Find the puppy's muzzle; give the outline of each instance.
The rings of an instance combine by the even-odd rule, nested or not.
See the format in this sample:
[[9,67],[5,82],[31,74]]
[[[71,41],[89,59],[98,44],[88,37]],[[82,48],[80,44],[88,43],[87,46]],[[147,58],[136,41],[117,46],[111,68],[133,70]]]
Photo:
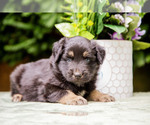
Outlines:
[[74,77],[77,79],[78,79],[82,78],[83,74],[82,72],[77,69],[75,71],[74,69],[73,76]]

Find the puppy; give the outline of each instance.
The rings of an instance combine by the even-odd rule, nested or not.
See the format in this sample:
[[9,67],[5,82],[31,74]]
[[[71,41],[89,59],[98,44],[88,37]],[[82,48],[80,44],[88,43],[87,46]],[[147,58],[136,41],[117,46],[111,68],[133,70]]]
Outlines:
[[23,101],[32,101],[43,102],[60,103],[70,105],[83,105],[87,104],[87,100],[93,101],[108,102],[116,100],[113,97],[106,94],[103,94],[96,90],[95,81],[96,83],[97,72],[100,66],[103,62],[105,56],[105,52],[104,48],[89,40],[85,38],[77,36],[72,38],[65,38],[65,37],[54,43],[50,59],[42,59],[38,61],[20,65],[14,70],[10,76],[11,87],[12,101],[16,102]]

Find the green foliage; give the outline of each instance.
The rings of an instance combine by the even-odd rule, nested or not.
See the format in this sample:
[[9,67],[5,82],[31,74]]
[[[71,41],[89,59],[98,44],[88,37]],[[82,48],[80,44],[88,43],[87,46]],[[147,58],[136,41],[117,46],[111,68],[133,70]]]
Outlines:
[[82,22],[83,25],[80,26],[80,30],[76,25],[77,24],[64,23],[56,24],[55,27],[64,35],[62,36],[68,37],[81,36],[91,40],[91,39],[95,38],[94,37],[90,32],[86,31],[86,27],[85,29],[84,26],[86,20],[82,20],[83,24]]
[[137,0],[142,7],[143,7],[143,5],[149,0]]
[[136,16],[129,16],[132,20],[133,21],[129,23],[128,33],[127,31],[126,35],[126,39],[132,40],[131,39],[135,34],[135,29],[137,28],[139,20],[140,20],[140,17]]
[[33,60],[39,58],[45,57],[49,57],[50,53],[51,53],[52,43],[57,40],[58,40],[60,36],[58,34],[58,37],[54,37],[55,33],[53,29],[56,22],[61,22],[60,18],[61,14],[49,13],[15,13],[5,14],[1,13],[0,16],[0,25],[1,23],[0,32],[0,54],[1,62],[9,62],[9,64],[13,65],[19,61],[22,60],[26,58]]
[[98,16],[97,30],[96,34],[99,35],[102,31],[104,27],[103,23],[103,19],[106,15],[106,13],[101,13],[97,14]]
[[11,45],[6,45],[4,46],[4,50],[7,51],[13,52],[18,51],[25,48],[26,49],[28,49],[31,45],[32,47],[32,43],[33,45],[36,41],[36,39],[34,38],[30,38],[32,39],[28,39],[24,41],[17,44]]
[[76,31],[72,24],[68,23],[62,23],[60,24],[56,24],[55,27],[66,37],[73,37],[79,35],[77,31],[76,33]]
[[55,25],[55,26],[62,34],[63,35],[67,37],[80,36],[86,37],[88,39],[93,39],[96,32],[94,32],[94,27],[96,23],[94,22],[97,22],[93,19],[95,19],[95,15],[94,11],[95,3],[97,1],[93,0],[77,0],[75,3],[74,0],[68,0],[65,2],[69,5],[63,6],[62,7],[63,9],[70,12],[65,13],[66,16],[61,18],[70,23],[63,23]]
[[43,0],[45,1],[41,0],[8,0],[8,2],[5,6],[4,5],[3,12],[61,12],[62,8],[61,8],[57,6],[61,6],[63,4],[63,0]]
[[123,33],[124,31],[125,33],[126,28],[123,26],[114,25],[108,24],[104,24],[104,26],[113,30],[119,34]]
[[[87,38],[88,39],[93,39],[103,31],[104,26],[106,27],[111,29],[120,34],[121,33],[125,31],[127,29],[123,26],[106,24],[104,25],[103,22],[103,17],[108,16],[107,14],[102,12],[103,8],[106,4],[106,1],[108,4],[108,1],[104,0],[87,0],[89,1],[83,0],[78,0],[77,3],[74,3],[73,0],[66,1],[67,4],[68,2],[68,6],[62,6],[62,8],[68,11],[70,11],[70,13],[66,13],[67,17],[63,17],[64,20],[72,23],[65,23],[55,25],[58,30],[65,36],[67,37],[78,36],[83,36]],[[116,24],[119,24],[120,22],[120,21],[112,17],[110,17],[110,21],[114,20],[119,23]],[[76,7],[78,11],[74,10]],[[97,12],[95,14],[95,8]],[[77,26],[72,26],[75,25]]]
[[84,37],[90,40],[94,38],[94,37],[90,32],[86,31],[82,31],[79,33],[79,37],[80,36]]
[[[52,13],[11,13],[7,14],[3,13],[0,14],[0,56],[1,62],[3,61],[7,62],[12,65],[21,60],[25,58],[29,59],[34,60],[45,57],[49,57],[52,46],[52,43],[62,37],[56,29],[54,29],[54,24],[65,37],[81,36],[85,37],[89,39],[98,38],[102,38],[107,39],[111,37],[107,34],[112,34],[116,32],[123,35],[124,39],[131,40],[135,34],[135,30],[138,26],[140,19],[144,17],[145,13],[139,13],[128,15],[123,14],[119,13],[123,18],[128,17],[133,20],[127,24],[129,27],[122,23],[120,19],[115,17],[115,13],[104,13],[102,12],[105,7],[107,12],[108,11],[120,12],[119,8],[115,8],[115,4],[110,4],[108,0],[75,0],[65,0],[65,6],[62,6],[63,0],[22,0],[18,2],[18,0],[9,0],[9,1],[4,8],[4,12],[17,12],[28,11],[32,12],[36,11],[49,12],[57,12],[66,11],[62,14]],[[139,67],[145,65],[146,63],[150,63],[150,58],[148,48],[150,47],[149,43],[146,43],[137,41],[133,41],[134,50],[134,66]],[[135,11],[139,11],[139,6],[131,5],[129,6]],[[142,7],[147,0],[137,0]],[[149,30],[149,23],[148,25],[143,26],[142,30]]]
[[146,63],[150,63],[150,54],[146,56]]
[[145,55],[143,51],[138,51],[134,52],[134,56],[133,54],[134,60],[134,68],[139,67],[141,67],[145,65]]
[[143,42],[135,40],[133,40],[133,50],[144,50],[150,48],[150,43]]
[[98,0],[98,3],[96,3],[100,6],[98,6],[98,10],[99,14],[101,12],[103,12],[103,8],[105,5],[107,1],[105,0]]
[[133,64],[134,68],[134,69],[140,67],[141,67],[145,65],[150,63],[150,49],[145,49],[147,50],[142,50],[134,51],[133,56],[134,66]]

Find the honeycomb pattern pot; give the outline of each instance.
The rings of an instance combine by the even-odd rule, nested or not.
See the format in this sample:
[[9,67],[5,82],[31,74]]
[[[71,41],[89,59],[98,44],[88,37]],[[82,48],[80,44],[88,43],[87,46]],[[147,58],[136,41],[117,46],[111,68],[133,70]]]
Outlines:
[[119,99],[123,99],[129,97],[131,97],[133,93],[133,81],[132,62],[132,43],[131,41],[121,40],[95,40],[93,41],[104,47],[106,51],[106,55],[105,59],[98,72],[97,83],[96,81],[97,89],[100,91],[104,93],[109,94],[113,96],[118,100]]

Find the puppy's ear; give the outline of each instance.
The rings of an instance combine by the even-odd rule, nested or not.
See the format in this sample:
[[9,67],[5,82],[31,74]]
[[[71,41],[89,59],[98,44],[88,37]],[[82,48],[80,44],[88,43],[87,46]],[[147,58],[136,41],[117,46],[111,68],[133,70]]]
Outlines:
[[95,49],[96,53],[96,56],[99,64],[102,64],[104,60],[105,56],[106,53],[104,48],[96,43],[97,42],[91,41],[92,45],[92,49]]
[[61,56],[63,52],[65,42],[67,38],[65,37],[62,38],[58,41],[53,44],[52,53],[54,57],[54,61],[57,62],[58,62],[58,61]]

